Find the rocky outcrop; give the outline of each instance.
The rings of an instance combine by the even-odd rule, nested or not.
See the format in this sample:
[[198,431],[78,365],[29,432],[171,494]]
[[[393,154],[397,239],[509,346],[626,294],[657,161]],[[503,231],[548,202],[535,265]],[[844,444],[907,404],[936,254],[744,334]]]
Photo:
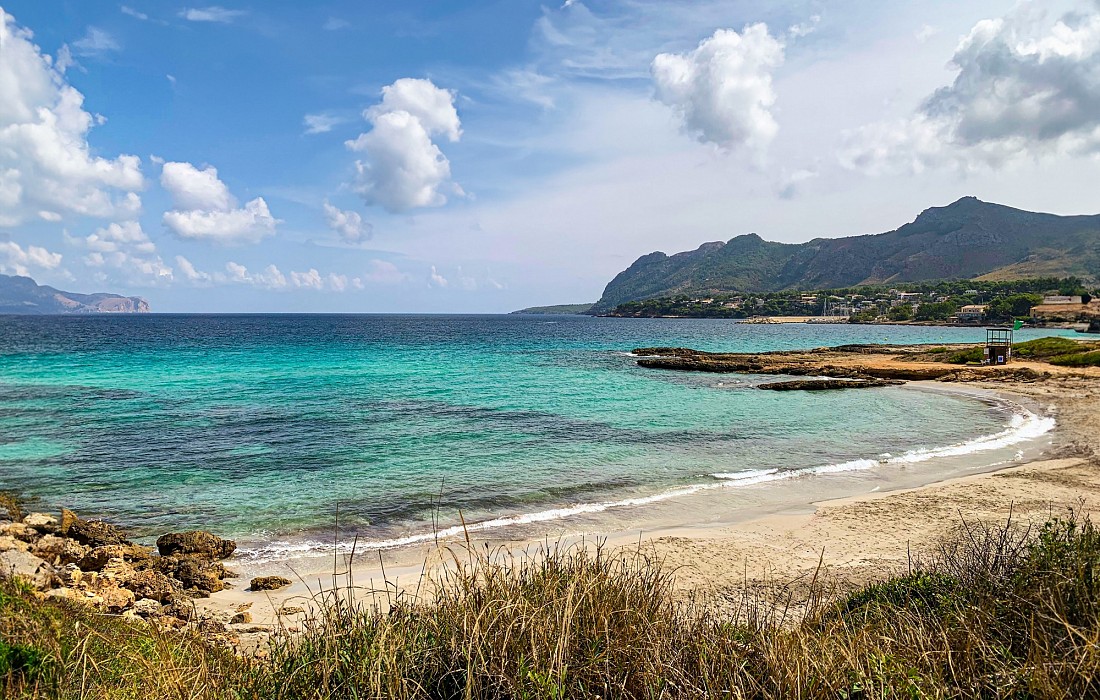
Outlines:
[[0,520],[0,581],[15,578],[36,591],[40,597],[88,605],[104,613],[146,621],[164,630],[188,630],[202,635],[215,644],[249,654],[261,654],[273,630],[253,625],[248,603],[232,611],[199,608],[193,601],[229,587],[228,580],[236,577],[220,561],[234,552],[235,544],[206,532],[171,533],[160,538],[158,550],[128,541],[122,528],[103,521],[81,519],[70,511],[62,511],[60,519],[48,514],[34,513],[24,516],[13,513],[13,520]]
[[252,579],[250,583],[250,589],[253,591],[263,591],[276,590],[291,585],[292,581],[284,577],[276,576],[269,576],[265,577],[257,577]]
[[225,540],[205,531],[192,531],[180,533],[169,533],[158,538],[156,544],[161,556],[191,556],[212,559],[225,559],[232,555],[236,548],[236,543],[230,540]]
[[124,532],[120,527],[98,520],[84,520],[77,518],[69,525],[66,535],[82,544],[94,547],[113,545],[129,544]]
[[796,380],[763,384],[757,387],[760,389],[778,391],[815,391],[871,388],[901,385],[902,381],[880,379],[858,380],[836,379],[815,379],[813,380]]
[[41,591],[48,590],[56,580],[56,574],[52,566],[48,562],[25,551],[15,549],[7,551],[0,552],[0,581],[15,579],[19,580]]
[[162,555],[153,549],[128,541],[122,528],[102,520],[83,520],[70,511],[63,511],[60,519],[48,514],[31,513],[18,522],[0,524],[0,578],[18,576],[40,590],[49,590],[51,596],[81,601],[109,612],[125,612],[132,609],[151,610],[154,603],[159,606],[198,597],[204,597],[228,587],[226,580],[235,577],[220,561],[234,552],[235,544],[206,532],[171,533],[160,538]]

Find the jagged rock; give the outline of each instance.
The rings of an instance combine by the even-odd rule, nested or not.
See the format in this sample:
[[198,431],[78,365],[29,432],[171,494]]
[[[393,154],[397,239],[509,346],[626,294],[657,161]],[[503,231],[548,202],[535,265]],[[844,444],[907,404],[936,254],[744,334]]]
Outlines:
[[105,586],[97,590],[96,594],[100,600],[100,604],[109,611],[116,613],[124,611],[133,605],[135,601],[135,597],[132,591],[113,585],[111,586]]
[[196,612],[193,605],[185,601],[181,601],[164,606],[161,611],[163,615],[183,621],[189,621],[195,616]]
[[251,624],[253,620],[251,613],[247,612],[237,612],[230,620],[230,624]]
[[72,525],[79,520],[78,516],[72,511],[65,509],[61,509],[61,520],[59,528],[59,532],[64,535],[67,535]]
[[135,615],[146,617],[159,616],[162,610],[162,606],[157,600],[149,598],[141,598],[139,595],[139,599],[135,601],[131,610]]
[[61,587],[59,588],[54,588],[47,591],[44,594],[46,598],[58,600],[64,600],[79,599],[79,597],[70,589],[66,587]]
[[57,519],[51,515],[44,513],[30,513],[24,517],[22,523],[41,532],[52,532],[59,524]]
[[151,550],[138,545],[126,544],[115,544],[92,548],[78,563],[81,569],[88,571],[100,571],[112,559],[118,558],[131,562],[142,562],[150,559],[152,555]]
[[277,611],[277,615],[282,616],[290,616],[300,614],[306,611],[304,608],[299,606],[283,606]]
[[83,520],[78,518],[67,528],[67,535],[83,544],[95,547],[111,545],[125,545],[130,544],[121,528],[104,521],[94,520]]
[[52,566],[44,560],[29,553],[15,550],[0,553],[0,580],[8,580],[14,578],[21,579],[38,590],[48,590],[57,578]]
[[161,555],[168,556],[194,556],[215,559],[226,559],[236,550],[236,542],[220,538],[207,531],[192,531],[180,533],[168,533],[158,538],[156,544]]
[[210,593],[223,590],[228,587],[223,580],[227,573],[222,563],[187,557],[162,556],[148,560],[143,567],[158,571],[180,582],[183,588],[200,597],[207,597]]
[[153,600],[162,603],[171,602],[181,591],[180,584],[159,571],[151,570],[137,571],[125,581],[122,585],[133,592],[137,598]]
[[33,546],[31,551],[36,555],[48,561],[56,566],[79,562],[89,553],[90,548],[71,539],[51,534],[47,534],[38,540]]
[[72,587],[79,585],[84,577],[84,572],[75,564],[67,564],[58,569],[58,577],[65,586]]
[[120,557],[116,557],[109,560],[105,566],[101,569],[100,574],[103,579],[117,582],[121,585],[128,581],[135,575],[136,571],[132,564]]
[[8,535],[0,536],[0,552],[10,551],[15,550],[15,551],[28,552],[31,545],[23,541]]
[[42,535],[37,530],[21,522],[13,522],[4,526],[2,531],[0,531],[0,535],[5,535],[27,543],[33,543],[39,539]]
[[253,591],[261,591],[274,590],[291,585],[292,581],[284,577],[276,576],[269,576],[265,577],[257,577],[252,579],[250,583],[250,589]]

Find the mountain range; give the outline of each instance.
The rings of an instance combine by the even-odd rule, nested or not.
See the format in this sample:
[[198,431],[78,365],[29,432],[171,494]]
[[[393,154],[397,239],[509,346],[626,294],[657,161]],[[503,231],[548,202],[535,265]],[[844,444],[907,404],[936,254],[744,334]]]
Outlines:
[[33,279],[23,276],[0,275],[0,314],[69,314],[92,313],[142,313],[151,311],[147,300],[140,297],[130,297],[109,293],[83,294],[59,290],[49,286],[38,285]]
[[603,313],[625,302],[673,295],[718,292],[770,292],[791,289],[829,289],[871,284],[949,279],[1009,279],[1075,276],[1090,280],[1100,279],[1100,215],[1067,216],[1030,212],[966,197],[946,206],[927,209],[912,222],[886,233],[838,238],[819,238],[798,244],[770,242],[755,234],[740,235],[726,242],[707,242],[695,250],[669,255],[657,251],[641,257],[611,281],[589,313]]

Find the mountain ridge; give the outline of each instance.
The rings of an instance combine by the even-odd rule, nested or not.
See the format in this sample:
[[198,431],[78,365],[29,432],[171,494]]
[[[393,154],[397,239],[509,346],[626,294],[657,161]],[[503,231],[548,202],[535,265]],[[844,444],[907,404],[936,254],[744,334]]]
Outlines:
[[1100,215],[1065,216],[1027,211],[970,197],[962,198],[946,206],[925,208],[913,221],[889,232],[834,238],[815,238],[803,243],[769,242],[755,233],[742,234],[725,242],[713,241],[671,256],[659,251],[642,256],[611,280],[590,313],[603,313],[625,302],[670,295],[713,292],[770,292],[791,289],[818,289],[945,279],[1014,279],[1037,276],[1078,276],[1089,279],[1100,278]]
[[117,294],[104,292],[85,294],[64,291],[48,286],[38,284],[31,277],[0,274],[0,314],[42,315],[96,313],[148,313],[150,309],[149,303],[142,297],[129,297]]

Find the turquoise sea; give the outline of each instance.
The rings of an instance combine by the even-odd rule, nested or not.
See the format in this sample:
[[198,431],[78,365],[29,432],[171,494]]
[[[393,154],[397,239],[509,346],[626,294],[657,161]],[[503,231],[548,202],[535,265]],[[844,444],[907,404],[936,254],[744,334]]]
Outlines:
[[[464,521],[486,527],[545,521],[616,508],[642,509],[671,495],[728,485],[757,483],[811,470],[826,480],[831,473],[931,462],[938,456],[988,451],[991,459],[1050,425],[989,400],[902,388],[813,394],[756,391],[757,377],[640,370],[627,353],[638,346],[687,346],[708,350],[757,351],[869,342],[968,342],[982,339],[981,329],[829,325],[748,325],[722,320],[620,319],[569,316],[201,315],[69,317],[0,317],[0,487],[128,524],[145,538],[170,529],[203,528],[253,544],[253,555],[269,541],[308,543],[331,535],[337,508],[342,533],[357,533],[362,546],[389,546]],[[722,494],[735,509],[739,493],[733,487]],[[1023,330],[1020,340],[1041,334]]]

